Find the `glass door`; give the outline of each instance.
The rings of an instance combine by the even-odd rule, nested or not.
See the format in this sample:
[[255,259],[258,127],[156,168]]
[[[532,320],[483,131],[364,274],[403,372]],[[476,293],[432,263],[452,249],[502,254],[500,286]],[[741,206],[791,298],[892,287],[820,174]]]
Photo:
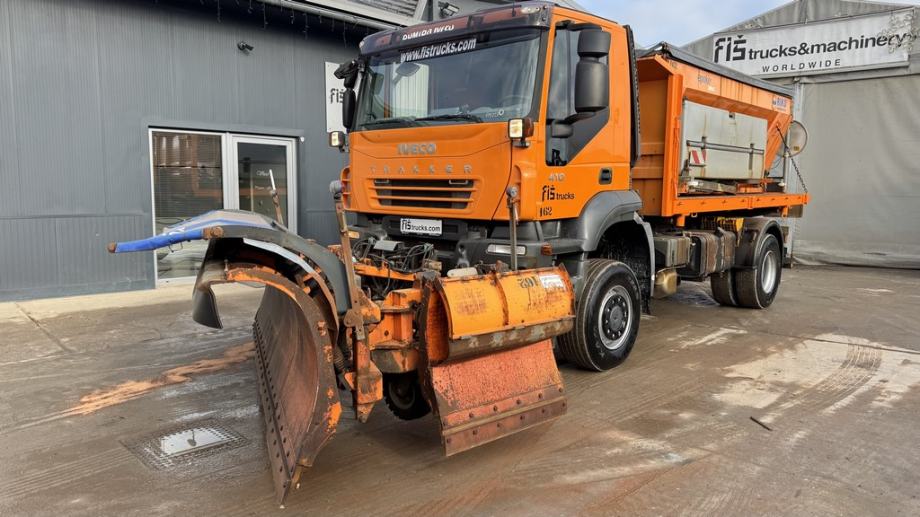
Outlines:
[[233,168],[233,186],[236,190],[230,195],[235,208],[251,211],[278,220],[279,212],[272,197],[272,187],[277,191],[281,222],[292,231],[296,231],[295,186],[295,178],[292,172],[294,168],[294,142],[290,139],[232,135],[230,139],[231,155],[231,164]]
[[[161,129],[150,129],[154,227],[157,234],[182,221],[218,209],[241,209],[259,213],[276,220],[280,217],[282,224],[296,233],[296,174],[294,139],[233,134]],[[196,241],[156,251],[156,278],[160,281],[191,278],[196,275],[207,249],[207,242]],[[278,195],[279,209],[275,205],[272,196],[273,182]]]

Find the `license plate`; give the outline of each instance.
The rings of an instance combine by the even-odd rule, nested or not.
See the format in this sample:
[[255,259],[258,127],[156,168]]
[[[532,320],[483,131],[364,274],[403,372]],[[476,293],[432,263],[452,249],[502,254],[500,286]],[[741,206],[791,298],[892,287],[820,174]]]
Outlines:
[[402,218],[400,227],[403,234],[408,234],[430,236],[441,236],[443,232],[442,220],[415,219]]

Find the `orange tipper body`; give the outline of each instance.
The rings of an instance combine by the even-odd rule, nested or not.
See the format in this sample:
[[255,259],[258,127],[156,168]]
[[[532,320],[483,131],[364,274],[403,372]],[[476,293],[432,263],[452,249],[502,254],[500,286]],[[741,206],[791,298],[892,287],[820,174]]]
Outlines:
[[685,143],[682,137],[683,108],[690,102],[760,119],[765,122],[766,140],[764,165],[768,167],[783,145],[782,141],[792,121],[793,101],[788,95],[766,90],[691,64],[672,59],[665,51],[658,51],[638,59],[639,94],[642,134],[641,157],[632,172],[633,186],[641,195],[643,202],[642,215],[676,217],[680,222],[692,214],[733,211],[772,207],[787,215],[790,209],[806,205],[808,194],[789,194],[769,188],[776,182],[762,174],[733,195],[701,195],[692,193],[680,176],[685,167],[681,153]]
[[554,358],[557,353],[579,368],[602,372],[624,363],[636,343],[642,312],[649,310],[651,298],[674,294],[679,281],[711,280],[713,297],[724,305],[762,309],[774,302],[787,252],[784,218],[799,215],[809,195],[784,191],[791,157],[803,148],[806,133],[793,122],[790,91],[710,64],[664,45],[638,56],[630,27],[546,2],[515,2],[504,6],[426,24],[376,33],[362,41],[360,55],[337,70],[346,87],[343,117],[349,133],[330,133],[330,145],[350,152],[348,165],[332,188],[340,243],[326,247],[287,231],[280,222],[252,212],[218,211],[185,221],[150,239],[109,245],[112,252],[146,251],[190,240],[210,241],[194,290],[194,319],[205,326],[221,327],[211,285],[232,282],[261,283],[266,290],[255,319],[256,364],[269,460],[279,503],[298,486],[321,449],[334,436],[342,411],[350,410],[361,423],[381,401],[400,419],[411,420],[433,414],[446,455],[455,454],[562,416],[566,411],[565,388]]

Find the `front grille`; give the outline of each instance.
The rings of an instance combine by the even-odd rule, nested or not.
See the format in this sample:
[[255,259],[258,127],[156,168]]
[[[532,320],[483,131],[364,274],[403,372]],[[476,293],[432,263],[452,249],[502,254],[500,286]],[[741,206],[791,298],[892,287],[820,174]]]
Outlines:
[[428,208],[452,210],[466,210],[472,201],[475,190],[475,180],[437,179],[394,179],[386,178],[373,180],[374,197],[382,206],[391,207],[416,208]]

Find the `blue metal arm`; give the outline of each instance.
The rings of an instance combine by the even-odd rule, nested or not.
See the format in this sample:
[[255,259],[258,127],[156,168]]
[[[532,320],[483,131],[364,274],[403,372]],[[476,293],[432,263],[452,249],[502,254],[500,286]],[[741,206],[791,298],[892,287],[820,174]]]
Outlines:
[[203,238],[203,229],[197,229],[184,232],[180,232],[168,234],[158,235],[144,239],[124,242],[114,243],[114,248],[111,249],[112,253],[122,253],[148,251],[170,246],[174,244],[195,240],[199,240]]
[[149,251],[188,241],[204,239],[204,230],[219,226],[242,226],[269,229],[274,229],[272,221],[261,215],[252,212],[223,210],[218,210],[196,217],[165,229],[163,234],[157,235],[144,239],[109,244],[109,251],[113,253],[123,253]]

